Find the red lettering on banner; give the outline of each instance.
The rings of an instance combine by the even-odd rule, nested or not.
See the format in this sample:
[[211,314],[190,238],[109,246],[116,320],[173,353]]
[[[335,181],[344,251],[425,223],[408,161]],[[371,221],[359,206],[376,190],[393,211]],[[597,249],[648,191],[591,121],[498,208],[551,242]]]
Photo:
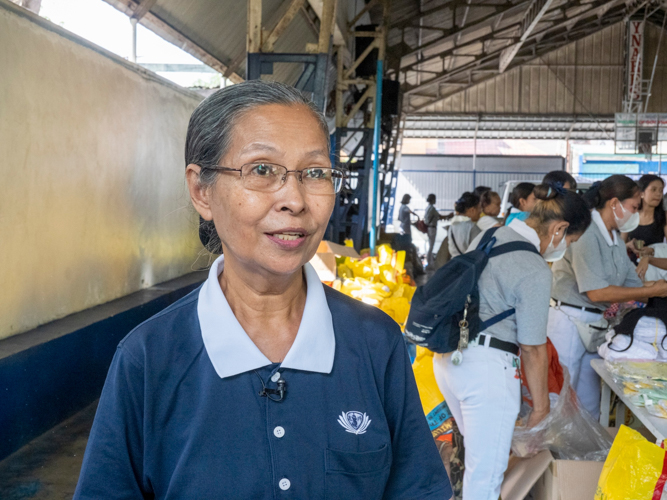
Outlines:
[[641,46],[641,38],[642,38],[641,34],[633,34],[632,37],[632,45],[633,47],[637,47]]

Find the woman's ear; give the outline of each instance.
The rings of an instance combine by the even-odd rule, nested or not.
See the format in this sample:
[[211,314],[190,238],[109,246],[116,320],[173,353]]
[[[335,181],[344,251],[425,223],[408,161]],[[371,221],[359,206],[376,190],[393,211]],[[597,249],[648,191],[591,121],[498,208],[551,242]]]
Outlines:
[[189,164],[186,170],[186,179],[192,203],[195,209],[203,219],[209,221],[213,219],[213,215],[210,206],[210,190],[205,186],[201,186],[200,179],[201,168],[199,165]]
[[564,221],[563,221],[556,222],[554,235],[555,234],[561,235],[565,233],[570,224],[568,222]]

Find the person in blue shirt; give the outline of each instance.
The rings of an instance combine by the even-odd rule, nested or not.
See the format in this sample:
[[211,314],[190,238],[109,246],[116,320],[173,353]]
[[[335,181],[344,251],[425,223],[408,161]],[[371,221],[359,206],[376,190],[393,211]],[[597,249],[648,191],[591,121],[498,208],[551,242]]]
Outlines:
[[525,222],[528,218],[532,210],[538,201],[533,193],[536,184],[527,182],[523,182],[516,185],[511,192],[509,200],[512,206],[505,218],[504,225],[508,226],[514,219],[517,219]]
[[309,262],[318,248],[345,176],[342,171],[331,168],[327,125],[321,114],[298,91],[286,85],[255,80],[223,88],[202,102],[191,117],[186,140],[186,177],[192,203],[204,222],[209,248],[219,248],[224,253],[213,264],[205,284],[133,330],[118,346],[99,403],[74,498],[78,500],[147,498],[156,499],[448,499],[451,495],[450,484],[423,414],[407,352],[398,326],[384,313],[322,285]]

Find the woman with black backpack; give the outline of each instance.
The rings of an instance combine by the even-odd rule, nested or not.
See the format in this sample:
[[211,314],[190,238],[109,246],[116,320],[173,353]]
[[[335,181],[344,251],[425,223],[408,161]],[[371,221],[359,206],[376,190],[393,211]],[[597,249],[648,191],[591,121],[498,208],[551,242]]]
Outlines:
[[[525,242],[534,245],[536,251],[515,251],[490,258],[479,278],[479,319],[484,322],[513,309],[514,313],[483,330],[464,352],[463,359],[456,359],[456,352],[434,356],[434,371],[438,385],[464,437],[465,447],[465,470],[463,489],[463,500],[497,500],[508,461],[515,422],[519,413],[521,400],[519,351],[524,361],[524,369],[534,406],[527,425],[534,426],[547,416],[550,408],[548,390],[547,324],[552,277],[547,263],[562,258],[567,246],[582,235],[591,222],[591,215],[585,202],[577,195],[558,186],[541,184],[534,189],[538,202],[526,222],[518,219],[496,230],[494,247],[513,242]],[[470,243],[470,249],[475,249],[483,237],[483,233]]]

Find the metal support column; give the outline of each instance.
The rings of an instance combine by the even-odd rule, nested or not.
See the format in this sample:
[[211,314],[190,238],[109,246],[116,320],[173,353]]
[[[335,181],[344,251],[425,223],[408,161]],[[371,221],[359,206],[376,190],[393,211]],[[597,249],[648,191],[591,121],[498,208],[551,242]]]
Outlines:
[[373,151],[374,155],[373,160],[372,204],[372,208],[370,234],[370,244],[371,256],[375,256],[375,252],[377,240],[377,233],[378,189],[378,182],[380,163],[380,147],[381,125],[382,101],[383,60],[379,57],[377,63],[376,86],[376,92],[374,106],[375,117],[374,128]]
[[138,19],[131,17],[130,20],[132,28],[132,43],[130,59],[131,62],[136,63],[137,61],[137,25]]
[[262,16],[262,5],[261,0],[248,0],[248,29],[246,75],[247,80],[260,79],[262,75],[268,75],[273,74],[273,63],[290,63],[302,65],[302,72],[294,86],[302,91],[312,93],[312,99],[318,109],[325,111],[328,86],[327,78],[331,49],[331,37],[335,20],[336,0],[324,0],[323,4],[320,27],[319,39],[317,44],[306,44],[304,53],[277,53],[273,52],[275,42],[287,28],[300,9],[305,0],[292,0],[284,16],[270,33],[262,30],[261,20]]
[[472,162],[473,184],[473,191],[476,187],[476,164],[477,142],[477,138],[479,127],[479,115],[478,115],[475,128],[475,132],[473,142],[473,155]]

